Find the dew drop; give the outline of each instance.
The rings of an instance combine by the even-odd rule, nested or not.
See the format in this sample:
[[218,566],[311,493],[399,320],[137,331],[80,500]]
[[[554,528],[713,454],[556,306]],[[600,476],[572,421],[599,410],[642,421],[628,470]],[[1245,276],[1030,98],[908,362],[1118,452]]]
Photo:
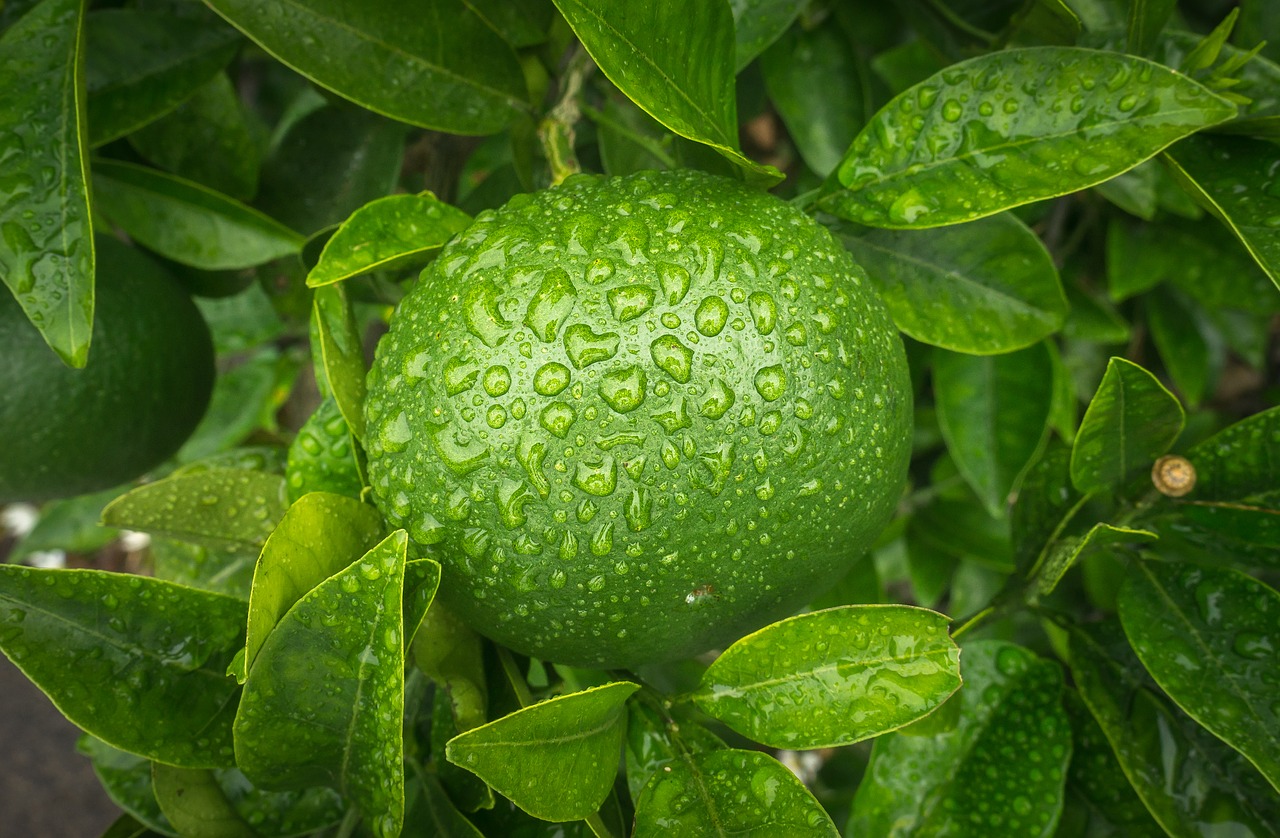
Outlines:
[[728,320],[729,310],[727,305],[723,299],[717,296],[708,296],[699,305],[695,313],[695,324],[700,333],[709,337],[717,335],[722,331]]
[[777,400],[783,395],[786,389],[786,379],[781,365],[772,365],[761,369],[754,375],[754,386],[761,397],[770,402]]
[[570,381],[571,373],[568,367],[556,362],[549,362],[538,369],[535,374],[533,384],[535,392],[541,395],[549,397],[557,395],[567,387]]
[[599,391],[602,398],[614,411],[624,414],[633,410],[642,404],[645,398],[646,378],[644,370],[638,365],[632,365],[621,369],[612,370],[601,377]]
[[594,333],[587,325],[579,323],[565,329],[564,343],[566,352],[573,366],[580,370],[593,364],[611,358],[617,353],[620,341],[619,334],[610,332],[601,334]]
[[655,364],[679,383],[686,383],[691,379],[694,352],[683,344],[673,335],[664,335],[651,342],[650,347],[651,356]]
[[614,317],[621,322],[626,322],[642,315],[652,307],[656,295],[653,289],[647,286],[628,285],[613,289],[608,292],[607,299]]

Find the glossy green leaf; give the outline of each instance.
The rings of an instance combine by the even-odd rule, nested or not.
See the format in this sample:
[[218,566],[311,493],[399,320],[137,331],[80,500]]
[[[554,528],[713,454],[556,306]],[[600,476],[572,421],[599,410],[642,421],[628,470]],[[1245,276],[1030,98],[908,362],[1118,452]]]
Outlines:
[[1004,516],[1010,495],[1047,434],[1053,391],[1052,360],[1042,344],[1008,354],[988,356],[965,355],[939,350],[934,353],[934,389],[940,427],[956,465],[992,515]]
[[1001,214],[958,226],[929,230],[881,230],[843,225],[839,229],[842,243],[868,271],[900,330],[920,341],[959,352],[981,354],[1004,353],[1030,345],[1061,328],[1067,313],[1067,302],[1052,258],[1034,233],[1011,214]]
[[1277,166],[1276,145],[1270,142],[1245,137],[1200,136],[1184,140],[1165,154],[1185,187],[1232,231],[1276,285],[1280,289],[1280,170]]
[[351,106],[327,105],[307,114],[290,126],[263,164],[260,194],[254,206],[291,228],[308,235],[342,222],[364,205],[396,191],[405,152],[406,126]]
[[1016,568],[1024,574],[1036,564],[1045,548],[1049,546],[1064,527],[1064,519],[1068,517],[1080,500],[1071,483],[1069,470],[1070,450],[1059,442],[1051,440],[1043,453],[1027,471],[1010,514],[1011,538]]
[[912,606],[864,605],[829,609],[785,619],[738,640],[710,665],[693,697],[699,708],[751,739],[773,747],[804,749],[838,746],[860,741],[901,727],[933,711],[959,687],[958,649],[947,634],[948,617]]
[[674,137],[641,109],[622,96],[614,96],[607,98],[599,110],[584,106],[584,113],[595,123],[597,140],[603,171],[610,175],[626,175],[649,169],[668,169],[674,167],[675,161],[670,152],[670,142]]
[[1130,785],[1101,728],[1077,693],[1071,690],[1064,693],[1064,705],[1071,723],[1073,738],[1072,756],[1068,774],[1068,797],[1056,838],[1161,838],[1165,835]]
[[136,530],[217,547],[237,546],[255,549],[265,543],[286,509],[284,479],[277,475],[240,469],[215,468],[206,471],[174,476],[138,487],[108,505],[103,512],[103,522],[109,526]]
[[184,838],[255,838],[256,832],[235,811],[221,789],[213,772],[207,769],[189,769],[153,763],[152,768],[154,794],[165,817]]
[[304,496],[288,508],[264,545],[255,570],[249,608],[245,663],[247,671],[252,671],[255,659],[279,623],[292,608],[319,584],[352,565],[354,560],[368,551],[381,539],[383,532],[382,519],[373,508],[350,498],[316,491]]
[[441,564],[430,558],[409,559],[406,563],[404,589],[403,615],[406,656],[410,654],[410,649],[439,588]]
[[289,502],[293,502],[310,492],[325,492],[359,499],[362,484],[349,429],[333,398],[325,398],[306,421],[289,447],[286,475]]
[[[469,812],[492,809],[501,798],[495,798],[493,789],[474,774],[449,762],[446,757],[447,743],[462,732],[460,725],[455,719],[449,696],[441,689],[437,689],[433,695],[430,728],[431,744],[430,754],[440,781],[453,801],[463,810]],[[479,724],[485,722],[481,717]]]
[[87,114],[90,145],[97,146],[131,133],[173,109],[216,75],[234,57],[241,39],[232,28],[224,26],[209,26],[204,22],[141,9],[104,9],[87,15],[85,25],[86,51]]
[[151,838],[160,834],[149,829],[129,815],[125,814],[116,819],[102,834],[100,838]]
[[913,515],[908,532],[910,541],[927,544],[929,548],[956,560],[965,559],[975,561],[1000,572],[1013,571],[1012,553],[1007,516],[994,516],[968,491],[961,488],[958,497],[938,498]]
[[[1273,118],[1280,113],[1280,67],[1271,60],[1256,56],[1245,61],[1248,51],[1225,43],[1219,53],[1220,64],[1246,62],[1227,74],[1235,83],[1225,88],[1229,93],[1245,97],[1250,101],[1241,103],[1237,119],[1214,127],[1215,132],[1237,132],[1254,130],[1261,120]],[[1186,31],[1166,30],[1158,39],[1150,57],[1157,62],[1189,74],[1188,61],[1206,37],[1200,34]],[[1098,45],[1106,48],[1122,48],[1122,37],[1105,36]],[[1252,48],[1257,42],[1243,42],[1247,48]]]
[[974,219],[1034,201],[1069,193],[1104,181],[1135,166],[1186,135],[1233,117],[1235,107],[1199,84],[1163,66],[1136,57],[1070,47],[1040,47],[996,52],[956,64],[905,92],[884,107],[857,136],[837,174],[845,189],[826,196],[821,207],[848,220],[876,227],[932,227]]
[[155,796],[151,773],[151,761],[147,758],[119,750],[86,733],[77,740],[77,750],[91,760],[94,772],[107,795],[117,806],[147,828],[161,834],[177,837],[177,833],[161,811]]
[[1046,596],[1052,592],[1068,571],[1092,551],[1118,544],[1156,541],[1157,535],[1151,531],[1098,523],[1081,536],[1064,536],[1053,543],[1030,573],[1035,585],[1035,595]]
[[1140,560],[1131,565],[1120,591],[1118,605],[1122,625],[1137,655],[1159,685],[1187,713],[1250,760],[1280,791],[1280,702],[1276,701],[1280,658],[1280,593],[1239,571]]
[[1176,0],[1130,0],[1127,39],[1127,52],[1136,55],[1146,55],[1151,52],[1162,30],[1169,20],[1176,6]]
[[258,555],[258,549],[232,545],[219,549],[152,535],[150,546],[152,573],[157,578],[192,587],[232,596],[247,602],[250,594],[253,573]]
[[119,537],[120,531],[100,525],[102,509],[124,491],[118,487],[100,492],[62,500],[55,500],[43,506],[34,528],[21,539],[8,555],[7,561],[20,564],[24,558],[36,552],[52,550],[64,550],[68,552],[92,553]]
[[341,414],[356,439],[362,439],[365,433],[364,408],[366,371],[362,340],[351,303],[345,289],[339,285],[327,285],[314,290],[312,313],[312,329],[319,339],[315,344],[322,362],[327,384]]
[[1276,475],[1280,468],[1280,407],[1273,407],[1234,424],[1191,448],[1186,455],[1197,471],[1197,484],[1186,499],[1198,501],[1243,501],[1254,495],[1276,489]]
[[580,820],[598,811],[613,784],[626,729],[625,701],[639,686],[628,682],[616,682],[543,701],[461,734],[447,744],[447,760],[469,770],[529,814],[548,821]]
[[1061,811],[1066,770],[1071,750],[1071,728],[1061,704],[1062,680],[1061,668],[1021,647],[1001,641],[975,641],[964,645],[964,686],[952,701],[960,703],[953,716],[944,710],[908,729],[877,740],[864,778],[859,786],[847,832],[852,835],[932,836],[937,835],[986,837],[991,835],[1052,836]]
[[834,19],[812,29],[792,28],[762,55],[760,65],[770,98],[804,162],[816,173],[824,176],[834,170],[869,114],[868,101],[870,94],[866,71],[851,42]]
[[643,790],[653,776],[666,767],[689,756],[725,748],[724,743],[704,727],[694,722],[678,722],[644,701],[634,701],[629,706],[625,756],[625,771],[628,788],[633,803],[638,802]]
[[52,349],[70,366],[83,367],[88,358],[94,311],[94,252],[88,200],[83,73],[83,0],[43,0],[0,35],[0,86],[7,91],[0,103],[0,160],[4,161],[0,195],[0,277]]
[[254,783],[264,788],[281,789],[328,785],[338,790],[362,812],[376,838],[398,836],[403,823],[404,789],[402,720],[404,712],[404,648],[402,602],[407,536],[399,530],[345,568],[305,593],[272,630],[251,666],[235,721],[235,762]]
[[1172,708],[1159,693],[1114,622],[1070,631],[1070,655],[1072,675],[1082,697],[1102,729],[1129,782],[1163,829],[1174,838],[1230,834],[1265,836],[1271,833],[1273,824],[1280,823],[1280,798],[1248,761],[1189,718]]
[[548,37],[547,31],[552,24],[555,8],[550,0],[469,0],[468,5],[510,44],[518,49],[544,43]]
[[735,71],[740,72],[757,56],[764,52],[787,31],[791,24],[805,7],[805,0],[728,0],[734,23],[735,41]]
[[237,269],[254,266],[298,251],[302,244],[302,237],[262,214],[230,198],[191,181],[138,165],[98,159],[94,165],[94,206],[141,244],[176,262],[205,270]]
[[1082,29],[1081,19],[1065,0],[1030,0],[1022,5],[1022,9],[1014,14],[1003,34],[1003,41],[1012,46],[1060,45],[1073,45],[1077,43]]
[[232,764],[231,725],[240,688],[223,674],[244,635],[245,602],[144,577],[93,570],[41,570],[0,563],[0,648],[77,726],[120,749],[185,767],[218,767]]
[[455,234],[469,226],[471,217],[427,193],[415,195],[392,195],[369,203],[357,210],[343,223],[325,245],[318,263],[307,276],[307,285],[316,287],[374,271],[398,269],[424,263]]
[[[1151,221],[1155,218],[1158,208],[1156,185],[1160,164],[1154,160],[1149,160],[1136,167],[1096,186],[1096,191],[1126,212],[1146,221]],[[1118,217],[1113,223],[1119,222]]]
[[291,0],[286,4],[264,4],[250,0],[210,0],[207,4],[283,63],[321,85],[367,109],[410,124],[458,134],[485,134],[499,131],[527,108],[525,80],[514,51],[464,0],[429,0],[416,6],[413,14],[405,14],[403,6],[393,0],[364,0],[356,5],[338,0]]
[[257,190],[261,153],[246,111],[227,75],[219,72],[173,111],[129,135],[129,143],[143,157],[163,169],[240,200],[249,200]]
[[724,836],[739,835],[785,836],[803,835],[836,838],[841,834],[821,805],[793,773],[770,755],[756,751],[725,749],[693,754],[673,763],[649,782],[637,802],[633,837],[640,838],[674,835]]
[[487,718],[487,696],[481,637],[440,603],[434,603],[426,615],[412,649],[414,662],[423,672],[447,692],[452,712],[459,733],[483,725]]
[[603,74],[636,104],[676,134],[711,147],[755,177],[770,183],[781,179],[776,169],[752,162],[739,151],[733,62],[735,50],[733,19],[727,3],[719,2],[674,5],[656,0],[633,0],[621,6],[608,0],[559,0],[555,3]]
[[1106,489],[1118,485],[1151,466],[1155,459],[1167,451],[1184,427],[1184,412],[1177,400],[1153,375],[1141,367],[1121,358],[1112,357],[1103,378],[1087,409],[1072,448],[1071,473],[1073,485],[1082,493]]

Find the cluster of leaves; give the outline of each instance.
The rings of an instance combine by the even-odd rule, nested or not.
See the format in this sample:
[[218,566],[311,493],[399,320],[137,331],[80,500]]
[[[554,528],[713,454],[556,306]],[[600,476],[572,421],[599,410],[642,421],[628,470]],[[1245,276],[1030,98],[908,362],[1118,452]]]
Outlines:
[[[1276,4],[1113,0],[944,0],[813,2],[802,0],[427,0],[410,12],[391,0],[251,2],[12,0],[0,7],[0,274],[53,349],[74,366],[88,357],[94,274],[93,232],[124,236],[200,294],[224,365],[209,415],[162,480],[52,505],[14,557],[49,547],[92,549],[118,527],[151,533],[152,576],[0,565],[0,646],[86,735],[81,746],[124,815],[110,835],[491,835],[816,834],[901,835],[1270,835],[1280,820],[1280,596],[1268,584],[1280,570],[1280,408],[1266,409],[1280,281],[1280,69],[1260,38],[1280,39]],[[807,612],[745,637],[716,658],[617,674],[569,669],[499,649],[432,603],[441,569],[362,502],[363,337],[400,296],[402,283],[477,212],[586,168],[614,174],[684,165],[772,185],[828,224],[875,281],[908,343],[917,408],[911,488],[879,546]],[[324,400],[294,435],[276,422],[309,358]]]

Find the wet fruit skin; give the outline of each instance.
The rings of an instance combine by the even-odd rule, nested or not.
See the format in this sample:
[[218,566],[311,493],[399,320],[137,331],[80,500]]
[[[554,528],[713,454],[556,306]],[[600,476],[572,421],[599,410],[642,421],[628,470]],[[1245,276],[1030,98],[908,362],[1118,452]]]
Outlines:
[[386,516],[446,566],[439,596],[476,629],[520,652],[569,664],[615,669],[686,657],[716,647],[796,610],[845,572],[885,524],[902,490],[909,453],[911,395],[902,341],[862,271],[819,224],[773,196],[712,175],[682,171],[609,178],[581,175],[482,215],[443,250],[397,309],[369,377],[366,444],[375,499]]
[[0,503],[68,497],[113,487],[140,476],[173,455],[192,432],[207,407],[214,379],[214,352],[209,331],[196,306],[172,277],[140,251],[101,235],[95,241],[97,255],[95,316],[88,364],[81,370],[68,369],[50,350],[10,294],[0,288]]

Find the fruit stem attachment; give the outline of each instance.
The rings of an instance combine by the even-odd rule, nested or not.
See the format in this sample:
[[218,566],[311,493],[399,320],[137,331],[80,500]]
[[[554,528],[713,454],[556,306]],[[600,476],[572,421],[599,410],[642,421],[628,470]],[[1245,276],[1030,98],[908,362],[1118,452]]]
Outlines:
[[580,45],[574,52],[562,77],[560,87],[560,98],[538,125],[537,134],[550,169],[552,187],[558,185],[571,175],[582,171],[574,154],[575,136],[575,126],[581,116],[579,99],[583,82],[595,66],[586,51]]

